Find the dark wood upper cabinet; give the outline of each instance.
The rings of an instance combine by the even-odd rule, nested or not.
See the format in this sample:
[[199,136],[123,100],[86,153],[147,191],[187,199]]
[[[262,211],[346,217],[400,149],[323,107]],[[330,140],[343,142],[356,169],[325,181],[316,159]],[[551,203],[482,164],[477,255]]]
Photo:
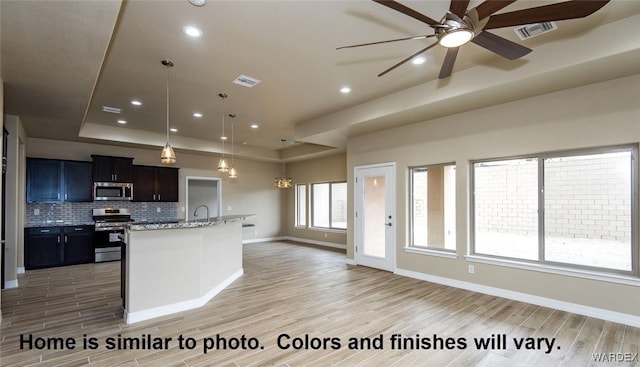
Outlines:
[[65,187],[64,201],[75,202],[87,202],[92,201],[92,162],[68,161],[64,161],[64,189]]
[[133,158],[92,155],[93,163],[93,181],[98,182],[133,182]]
[[27,202],[31,203],[42,202],[61,202],[65,201],[84,202],[92,201],[92,167],[91,162],[73,161],[68,161],[49,159],[27,158]]
[[157,202],[178,202],[178,193],[179,169],[170,167],[159,167],[134,165],[134,192],[133,201],[142,202],[156,201]]
[[27,202],[58,202],[63,200],[62,186],[63,182],[63,171],[62,161],[49,159],[27,158]]

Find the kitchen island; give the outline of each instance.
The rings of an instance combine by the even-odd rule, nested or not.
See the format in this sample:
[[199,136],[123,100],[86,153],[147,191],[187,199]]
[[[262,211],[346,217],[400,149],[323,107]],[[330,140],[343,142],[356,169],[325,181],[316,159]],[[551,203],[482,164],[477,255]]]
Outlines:
[[128,324],[195,308],[202,306],[243,274],[242,257],[242,221],[253,215],[235,215],[218,217],[197,221],[181,221],[165,223],[135,223],[128,226],[125,235],[125,245],[123,249],[122,267],[124,318]]

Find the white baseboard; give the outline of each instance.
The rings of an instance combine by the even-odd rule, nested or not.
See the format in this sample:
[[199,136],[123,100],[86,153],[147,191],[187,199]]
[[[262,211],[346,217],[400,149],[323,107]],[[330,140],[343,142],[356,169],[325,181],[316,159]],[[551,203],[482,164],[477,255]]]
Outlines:
[[244,240],[241,242],[244,244],[256,243],[276,241],[293,241],[322,246],[327,247],[336,248],[346,250],[346,245],[344,244],[322,241],[320,241],[303,238],[288,236],[279,236],[277,237],[270,237],[254,239]]
[[18,267],[17,270],[17,274],[24,274],[25,272],[25,267]]
[[357,265],[356,261],[354,260],[356,259],[352,259],[346,258],[345,261],[346,264],[349,265]]
[[633,315],[612,311],[579,304],[557,300],[524,293],[462,281],[401,269],[396,269],[395,274],[421,280],[463,289],[504,298],[510,299],[578,314],[636,327],[640,327],[640,317]]
[[259,243],[266,242],[277,241],[284,240],[287,238],[285,237],[280,236],[278,237],[270,237],[251,239],[243,240],[242,243],[243,244]]
[[131,312],[124,311],[124,317],[125,323],[129,324],[167,315],[201,307],[211,300],[215,296],[227,287],[234,281],[243,275],[243,269],[240,269],[226,279],[201,297],[168,305],[157,307],[141,311]]
[[286,236],[282,239],[293,241],[311,244],[328,247],[341,249],[346,250],[346,245],[344,244],[330,242],[313,240],[309,239],[295,237],[287,236]]
[[18,288],[18,280],[16,279],[14,280],[5,280],[4,284],[4,288],[7,289]]

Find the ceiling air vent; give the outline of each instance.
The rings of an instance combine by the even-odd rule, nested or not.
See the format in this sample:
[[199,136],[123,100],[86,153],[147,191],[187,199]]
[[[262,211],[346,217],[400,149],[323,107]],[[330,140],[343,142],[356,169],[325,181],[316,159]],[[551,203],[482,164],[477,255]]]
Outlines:
[[244,75],[239,75],[232,83],[251,88],[252,87],[261,82],[260,81],[260,80]]
[[543,23],[538,23],[526,25],[518,28],[514,29],[515,32],[521,40],[525,40],[557,29],[555,22],[541,22]]
[[103,112],[107,112],[111,113],[120,114],[122,111],[122,109],[120,108],[111,107],[107,106],[102,106],[102,110]]

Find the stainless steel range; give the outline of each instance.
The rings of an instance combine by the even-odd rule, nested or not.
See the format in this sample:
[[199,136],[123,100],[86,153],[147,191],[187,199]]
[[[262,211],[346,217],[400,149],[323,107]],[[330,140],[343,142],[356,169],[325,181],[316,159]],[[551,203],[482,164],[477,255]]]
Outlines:
[[130,209],[126,208],[104,208],[100,209],[93,209],[93,219],[95,222],[94,245],[95,251],[95,262],[101,262],[119,260],[121,259],[121,249],[123,242],[124,231],[127,224],[134,222],[130,215]]

